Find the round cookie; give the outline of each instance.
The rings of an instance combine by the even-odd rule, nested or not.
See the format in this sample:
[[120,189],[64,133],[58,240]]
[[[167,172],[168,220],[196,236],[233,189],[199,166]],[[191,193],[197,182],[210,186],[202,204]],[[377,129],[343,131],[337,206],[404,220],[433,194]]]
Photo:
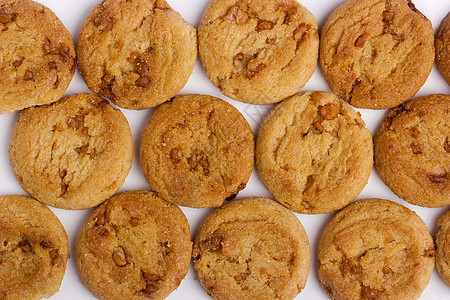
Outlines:
[[445,281],[446,285],[450,287],[450,210],[446,210],[448,211],[439,219],[438,224],[438,229],[436,235],[436,267],[441,277]]
[[312,75],[317,65],[319,40],[317,25],[313,15],[295,0],[213,0],[204,14],[199,27],[199,53],[204,68],[210,80],[224,95],[239,101],[254,104],[268,104],[278,102],[294,94],[305,85]]
[[157,197],[155,193],[148,191],[130,191],[114,196],[96,209],[83,226],[79,235],[76,247],[76,258],[78,271],[82,282],[94,296],[100,299],[163,299],[176,289],[187,274],[190,262],[192,247],[191,235],[188,222],[185,216],[177,206],[169,203]]
[[222,205],[225,200],[233,198],[245,188],[253,169],[254,159],[254,139],[250,126],[240,112],[227,102],[211,96],[201,95],[182,95],[158,107],[147,124],[140,144],[140,160],[142,169],[146,179],[153,190],[157,192],[160,197],[168,201],[179,205],[198,208],[203,207],[214,207]]
[[328,19],[321,32],[320,55],[319,61],[325,78],[333,92],[354,106],[359,108],[380,109],[392,108],[404,102],[414,96],[425,82],[434,64],[435,53],[434,44],[434,36],[431,22],[415,8],[414,4],[409,0],[349,0],[336,9]]
[[63,226],[58,219],[46,206],[31,198],[19,195],[0,196],[0,298],[5,300],[22,299],[38,299],[47,298],[58,292],[65,273],[66,265],[69,256],[68,249],[68,238]]
[[256,147],[256,167],[263,183],[277,201],[298,213],[311,214],[327,213],[342,208],[357,197],[367,183],[373,164],[373,147],[372,136],[358,113],[349,105],[331,93],[323,92],[305,92],[291,97],[276,106],[265,119],[259,132]]
[[436,40],[436,61],[440,72],[450,86],[450,13],[443,21]]
[[58,18],[51,10],[39,3],[28,0],[1,0],[0,6],[0,114],[14,112],[30,106],[48,104],[60,100],[70,83],[75,71],[75,49],[71,35]]
[[77,62],[82,76],[90,90],[99,95],[106,97],[118,106],[129,109],[144,109],[156,106],[168,100],[183,88],[191,74],[197,57],[197,39],[196,30],[182,19],[180,15],[169,6],[165,0],[132,0],[128,1],[114,0],[106,0],[93,8],[82,27],[77,44]]
[[206,292],[213,299],[294,299],[306,285],[310,263],[310,249],[307,235],[303,227],[297,218],[292,212],[270,199],[252,197],[233,201],[221,207],[208,216],[201,226],[195,240],[193,251],[194,265],[199,279]]
[[414,99],[391,110],[379,129],[374,139],[375,165],[376,170],[383,181],[397,196],[412,204],[428,207],[442,207],[450,205],[450,95],[431,95]]
[[76,94],[65,98],[53,104],[25,109],[20,113],[12,133],[9,150],[9,156],[12,168],[18,181],[22,188],[35,198],[45,204],[64,209],[82,209],[94,207],[113,195],[120,187],[125,180],[131,167],[133,146],[130,128],[126,119],[120,110],[116,110],[106,101],[96,96],[89,94]]
[[414,212],[399,204],[390,201],[378,199],[369,199],[359,201],[345,208],[335,215],[325,229],[319,241],[318,254],[318,274],[320,283],[328,296],[332,299],[418,299],[429,282],[434,266],[435,257],[433,240],[424,222]]

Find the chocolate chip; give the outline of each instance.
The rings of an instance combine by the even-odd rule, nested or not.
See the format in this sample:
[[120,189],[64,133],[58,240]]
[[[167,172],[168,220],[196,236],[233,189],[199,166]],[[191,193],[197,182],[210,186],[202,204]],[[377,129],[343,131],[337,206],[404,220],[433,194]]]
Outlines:
[[28,253],[32,251],[32,248],[30,242],[26,239],[24,239],[19,242],[17,246],[25,253]]
[[170,151],[170,156],[171,160],[175,163],[179,162],[182,158],[182,156],[179,150],[175,148]]
[[354,46],[358,48],[362,48],[364,45],[366,41],[367,35],[368,34],[364,33],[362,34],[355,40],[354,45]]
[[14,14],[12,14],[11,9],[12,8],[5,8],[7,7],[0,9],[0,23],[1,23],[5,24],[14,20]]
[[144,88],[148,87],[150,83],[150,79],[146,76],[144,75],[140,77],[136,80],[136,83],[135,81],[136,86]]
[[385,22],[391,22],[393,19],[395,15],[395,13],[394,12],[384,11],[383,11],[382,15],[384,23]]
[[24,74],[23,79],[27,81],[29,81],[34,79],[34,75],[33,75],[32,71],[31,71],[28,69],[27,69]]
[[49,249],[54,248],[53,244],[49,241],[46,240],[42,240],[40,243],[40,245],[42,248]]
[[265,69],[266,67],[267,66],[263,63],[260,63],[256,65],[250,70],[249,69],[248,75],[247,75],[249,79],[251,79],[255,77],[257,73],[258,73]]
[[276,25],[273,22],[265,20],[259,20],[257,24],[257,29],[258,31],[271,30]]
[[369,287],[364,286],[361,289],[361,291],[360,295],[362,299],[372,300],[380,298],[382,294],[380,291]]
[[446,142],[444,144],[444,150],[448,153],[450,153],[450,144],[449,139],[447,136]]
[[95,224],[96,226],[100,226],[105,224],[105,214],[103,213],[99,214],[98,214],[95,220]]
[[238,24],[243,24],[247,22],[249,18],[249,15],[245,12],[241,10],[238,6],[233,6],[233,7],[229,9],[227,15],[227,19],[230,21],[235,22]]
[[132,64],[134,64],[137,60],[139,58],[139,54],[136,52],[132,52],[127,59],[128,62]]
[[21,66],[23,62],[24,58],[22,57],[19,59],[14,61],[12,64],[15,68],[17,68]]
[[427,176],[427,177],[431,182],[441,184],[444,182],[444,176],[430,174],[428,175]]
[[149,66],[145,60],[140,60],[137,64],[137,72],[139,75],[143,75],[149,71],[150,70]]
[[416,142],[412,142],[410,145],[411,151],[412,149],[413,154],[417,155],[418,154],[422,154],[422,148],[420,144]]
[[117,266],[122,267],[126,265],[127,263],[125,253],[122,247],[117,247],[114,251],[112,257],[114,262]]
[[326,120],[331,120],[337,117],[339,113],[339,107],[333,104],[327,104],[329,105],[322,106],[319,110],[321,117]]
[[223,247],[222,242],[222,237],[219,236],[215,234],[212,235],[201,243],[201,248],[202,248],[206,251],[214,252],[218,252],[222,250]]
[[113,21],[111,17],[109,16],[108,11],[106,11],[106,10],[102,12],[95,17],[94,22],[95,26],[97,26],[100,32],[106,32],[112,29],[113,23]]

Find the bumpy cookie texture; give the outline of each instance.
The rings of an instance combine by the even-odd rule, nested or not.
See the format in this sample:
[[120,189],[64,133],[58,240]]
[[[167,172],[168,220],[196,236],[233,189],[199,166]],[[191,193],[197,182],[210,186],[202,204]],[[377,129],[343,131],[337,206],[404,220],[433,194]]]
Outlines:
[[442,207],[450,205],[450,95],[432,95],[414,99],[391,110],[377,132],[375,139],[375,167],[382,180],[396,195],[410,203],[426,207]]
[[27,107],[55,102],[61,98],[69,85],[75,70],[75,49],[72,38],[63,24],[51,10],[39,3],[27,0],[1,0],[0,5],[0,113],[10,113]]
[[58,292],[64,275],[68,258],[68,240],[65,230],[55,215],[44,205],[29,197],[17,195],[0,196],[0,298],[6,300],[38,299],[47,298]]
[[98,208],[86,221],[80,233],[76,248],[76,256],[78,271],[82,282],[92,293],[96,297],[100,299],[163,299],[179,286],[188,271],[192,249],[191,235],[188,222],[185,216],[177,206],[169,203],[157,197],[155,193],[147,191],[131,191],[114,196]]
[[317,64],[319,39],[317,25],[313,16],[309,11],[294,0],[213,0],[207,9],[202,19],[199,29],[199,53],[204,68],[209,78],[215,86],[219,88],[223,94],[233,99],[252,104],[268,104],[278,102],[295,93],[306,84],[312,75]]
[[82,26],[77,45],[77,60],[80,71],[89,89],[95,93],[108,98],[118,106],[129,109],[144,109],[156,106],[168,100],[184,87],[192,72],[197,55],[197,43],[196,30],[182,19],[164,0],[105,0],[94,8]]
[[373,147],[372,136],[358,113],[349,105],[331,93],[323,92],[305,92],[291,97],[276,106],[265,119],[259,132],[256,147],[256,167],[263,183],[279,202],[289,208],[299,213],[312,214],[327,213],[344,207],[358,195],[367,183],[373,164]]
[[441,277],[450,288],[450,209],[438,220],[438,229],[436,235],[436,267]]
[[227,102],[211,96],[201,95],[184,95],[177,97],[173,100],[158,107],[149,121],[143,134],[140,149],[140,161],[143,172],[152,189],[157,192],[163,199],[176,204],[192,207],[214,207],[222,205],[225,200],[234,198],[239,192],[245,188],[253,169],[254,159],[254,138],[249,125],[240,112]]
[[436,40],[436,61],[440,72],[450,86],[450,13],[443,21]]
[[336,9],[329,18],[321,31],[320,58],[320,64],[326,80],[332,91],[354,106],[360,108],[379,109],[392,108],[413,97],[425,82],[434,64],[435,51],[434,46],[434,37],[431,22],[417,10],[412,2],[408,0],[349,0]]
[[378,199],[369,199],[359,201],[341,210],[329,223],[323,233],[319,242],[318,255],[318,270],[319,280],[324,290],[331,299],[363,299],[367,300],[382,299],[418,299],[429,282],[434,267],[435,255],[434,244],[425,224],[414,212],[394,202]]
[[115,109],[106,101],[96,96],[89,94],[76,94],[65,98],[60,101],[50,105],[29,108],[21,112],[12,133],[9,150],[9,155],[12,168],[20,185],[32,196],[45,204],[64,209],[82,209],[96,206],[113,195],[123,183],[131,167],[132,161],[132,139],[130,129],[126,118],[120,111]]
[[208,216],[201,226],[194,243],[193,255],[195,268],[202,286],[212,299],[293,299],[305,286],[309,270],[310,260],[310,252],[308,238],[302,225],[292,212],[274,201],[269,199],[252,197],[236,200],[221,207]]

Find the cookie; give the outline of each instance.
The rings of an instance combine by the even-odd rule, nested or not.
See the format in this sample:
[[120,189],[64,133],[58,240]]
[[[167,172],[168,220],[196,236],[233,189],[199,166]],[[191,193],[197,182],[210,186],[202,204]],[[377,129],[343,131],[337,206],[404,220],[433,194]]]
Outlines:
[[233,198],[245,188],[253,169],[254,159],[254,139],[250,126],[240,112],[227,102],[211,96],[203,95],[182,95],[158,107],[147,124],[142,137],[140,148],[140,163],[146,179],[153,190],[157,192],[160,197],[168,201],[179,205],[198,208],[203,207],[214,207],[222,205],[225,200]]
[[296,216],[290,211],[274,201],[264,198],[251,197],[236,200],[221,207],[208,216],[201,226],[195,239],[193,251],[194,265],[199,279],[204,289],[212,299],[294,299],[302,290],[306,284],[310,263],[310,249],[307,235],[302,225]]
[[68,258],[68,238],[63,226],[55,215],[44,205],[29,197],[18,195],[0,196],[0,298],[5,300],[20,299],[36,299],[47,298],[58,292],[64,275]]
[[189,24],[163,0],[132,0],[128,1],[114,0],[106,0],[93,8],[82,27],[77,44],[77,62],[82,76],[90,90],[99,95],[106,97],[118,106],[129,109],[144,109],[156,106],[168,100],[183,88],[191,74],[197,57],[197,39],[196,30]]
[[18,181],[22,188],[35,198],[45,204],[64,209],[83,209],[96,206],[113,195],[123,183],[131,167],[133,146],[130,128],[125,117],[120,111],[115,109],[106,101],[96,96],[89,94],[76,94],[65,98],[53,104],[25,109],[20,113],[12,133],[9,150],[9,156],[12,168]]
[[450,288],[450,210],[446,210],[448,211],[439,219],[438,224],[438,229],[436,235],[436,267],[441,277]]
[[376,170],[383,181],[397,196],[412,204],[428,207],[442,207],[450,205],[450,95],[430,95],[414,99],[391,110],[383,122],[374,139],[375,165]]
[[325,78],[333,92],[357,108],[380,109],[392,108],[404,102],[414,96],[425,82],[434,64],[435,53],[434,44],[434,36],[431,22],[415,8],[414,4],[409,0],[349,0],[336,9],[328,19],[321,32],[320,53],[319,61]]
[[312,75],[317,65],[319,40],[317,25],[313,15],[304,7],[294,0],[213,0],[203,15],[199,29],[199,53],[201,61],[210,81],[226,96],[239,101],[254,104],[268,104],[278,102],[294,94],[305,85]]
[[442,22],[438,35],[436,39],[436,61],[440,72],[450,86],[450,13]]
[[311,214],[327,213],[342,208],[357,197],[367,183],[373,164],[373,148],[372,137],[359,114],[346,103],[331,93],[323,92],[305,92],[291,97],[276,106],[265,119],[259,132],[256,147],[256,167],[263,183],[277,201],[298,213]]
[[75,48],[71,35],[58,18],[50,9],[37,2],[26,0],[1,0],[0,6],[0,114],[14,112],[30,106],[47,104],[60,100],[70,83],[75,71]]
[[332,299],[418,299],[429,282],[434,266],[435,257],[433,240],[425,224],[416,213],[401,205],[387,200],[377,199],[369,199],[359,201],[345,208],[335,215],[326,227],[320,239],[318,249],[318,274],[320,283],[328,296]]
[[100,299],[163,299],[179,286],[188,271],[192,248],[191,236],[188,222],[185,216],[177,206],[169,203],[157,197],[155,193],[148,191],[131,191],[122,193],[111,198],[94,211],[84,224],[79,235],[76,247],[76,259],[78,271],[82,282],[94,296]]

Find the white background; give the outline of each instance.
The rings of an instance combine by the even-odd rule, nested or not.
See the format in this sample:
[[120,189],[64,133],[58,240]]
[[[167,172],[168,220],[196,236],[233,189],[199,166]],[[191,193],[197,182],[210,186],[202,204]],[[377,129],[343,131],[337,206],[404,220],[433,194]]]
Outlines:
[[[95,299],[81,283],[77,273],[74,253],[77,236],[84,222],[93,210],[69,211],[51,208],[60,219],[68,234],[71,257],[68,262],[65,276],[59,293],[55,294],[51,299]],[[255,136],[263,119],[272,106],[255,106],[237,102],[223,96],[208,80],[198,59],[194,71],[187,84],[180,94],[195,93],[208,94],[227,100],[241,111],[250,124]],[[334,214],[312,215],[297,215],[308,233],[311,249],[311,267],[306,287],[295,299],[328,299],[319,284],[316,272],[316,254],[320,234]],[[76,43],[81,25],[91,10],[101,0],[38,0],[43,4],[52,9],[67,27]],[[11,169],[8,157],[8,148],[10,135],[18,114],[14,113],[7,115],[0,115],[0,167],[2,171],[0,175],[0,194],[26,194],[18,184]],[[154,109],[140,111],[122,110],[131,125],[134,141],[134,159],[131,171],[120,191],[140,189],[149,189],[140,169],[138,154],[140,139],[144,128]],[[382,182],[374,170],[366,187],[357,199],[375,197],[393,200],[415,211],[424,220],[433,236],[436,230],[436,221],[448,208],[423,208],[409,204],[395,196]],[[169,4],[182,15],[187,22],[198,28],[202,15],[211,0],[168,0]],[[450,10],[450,0],[414,0],[416,7],[431,20],[436,34],[442,20]],[[190,270],[178,289],[171,294],[167,299],[209,299],[202,289],[191,263]],[[301,0],[300,3],[312,12],[321,28],[332,11],[345,1],[343,0]],[[435,66],[426,83],[416,96],[421,96],[437,93],[450,94],[450,87],[443,79]],[[450,288],[446,287],[435,269],[429,284],[420,299],[450,299]],[[246,189],[237,197],[256,196],[272,197],[267,191],[254,170]],[[190,223],[192,235],[195,236],[200,224],[213,209],[198,209],[182,208]],[[359,110],[369,129],[374,134],[388,111]],[[302,90],[317,90],[330,91],[318,67],[312,78]],[[77,70],[66,94],[89,92]]]

